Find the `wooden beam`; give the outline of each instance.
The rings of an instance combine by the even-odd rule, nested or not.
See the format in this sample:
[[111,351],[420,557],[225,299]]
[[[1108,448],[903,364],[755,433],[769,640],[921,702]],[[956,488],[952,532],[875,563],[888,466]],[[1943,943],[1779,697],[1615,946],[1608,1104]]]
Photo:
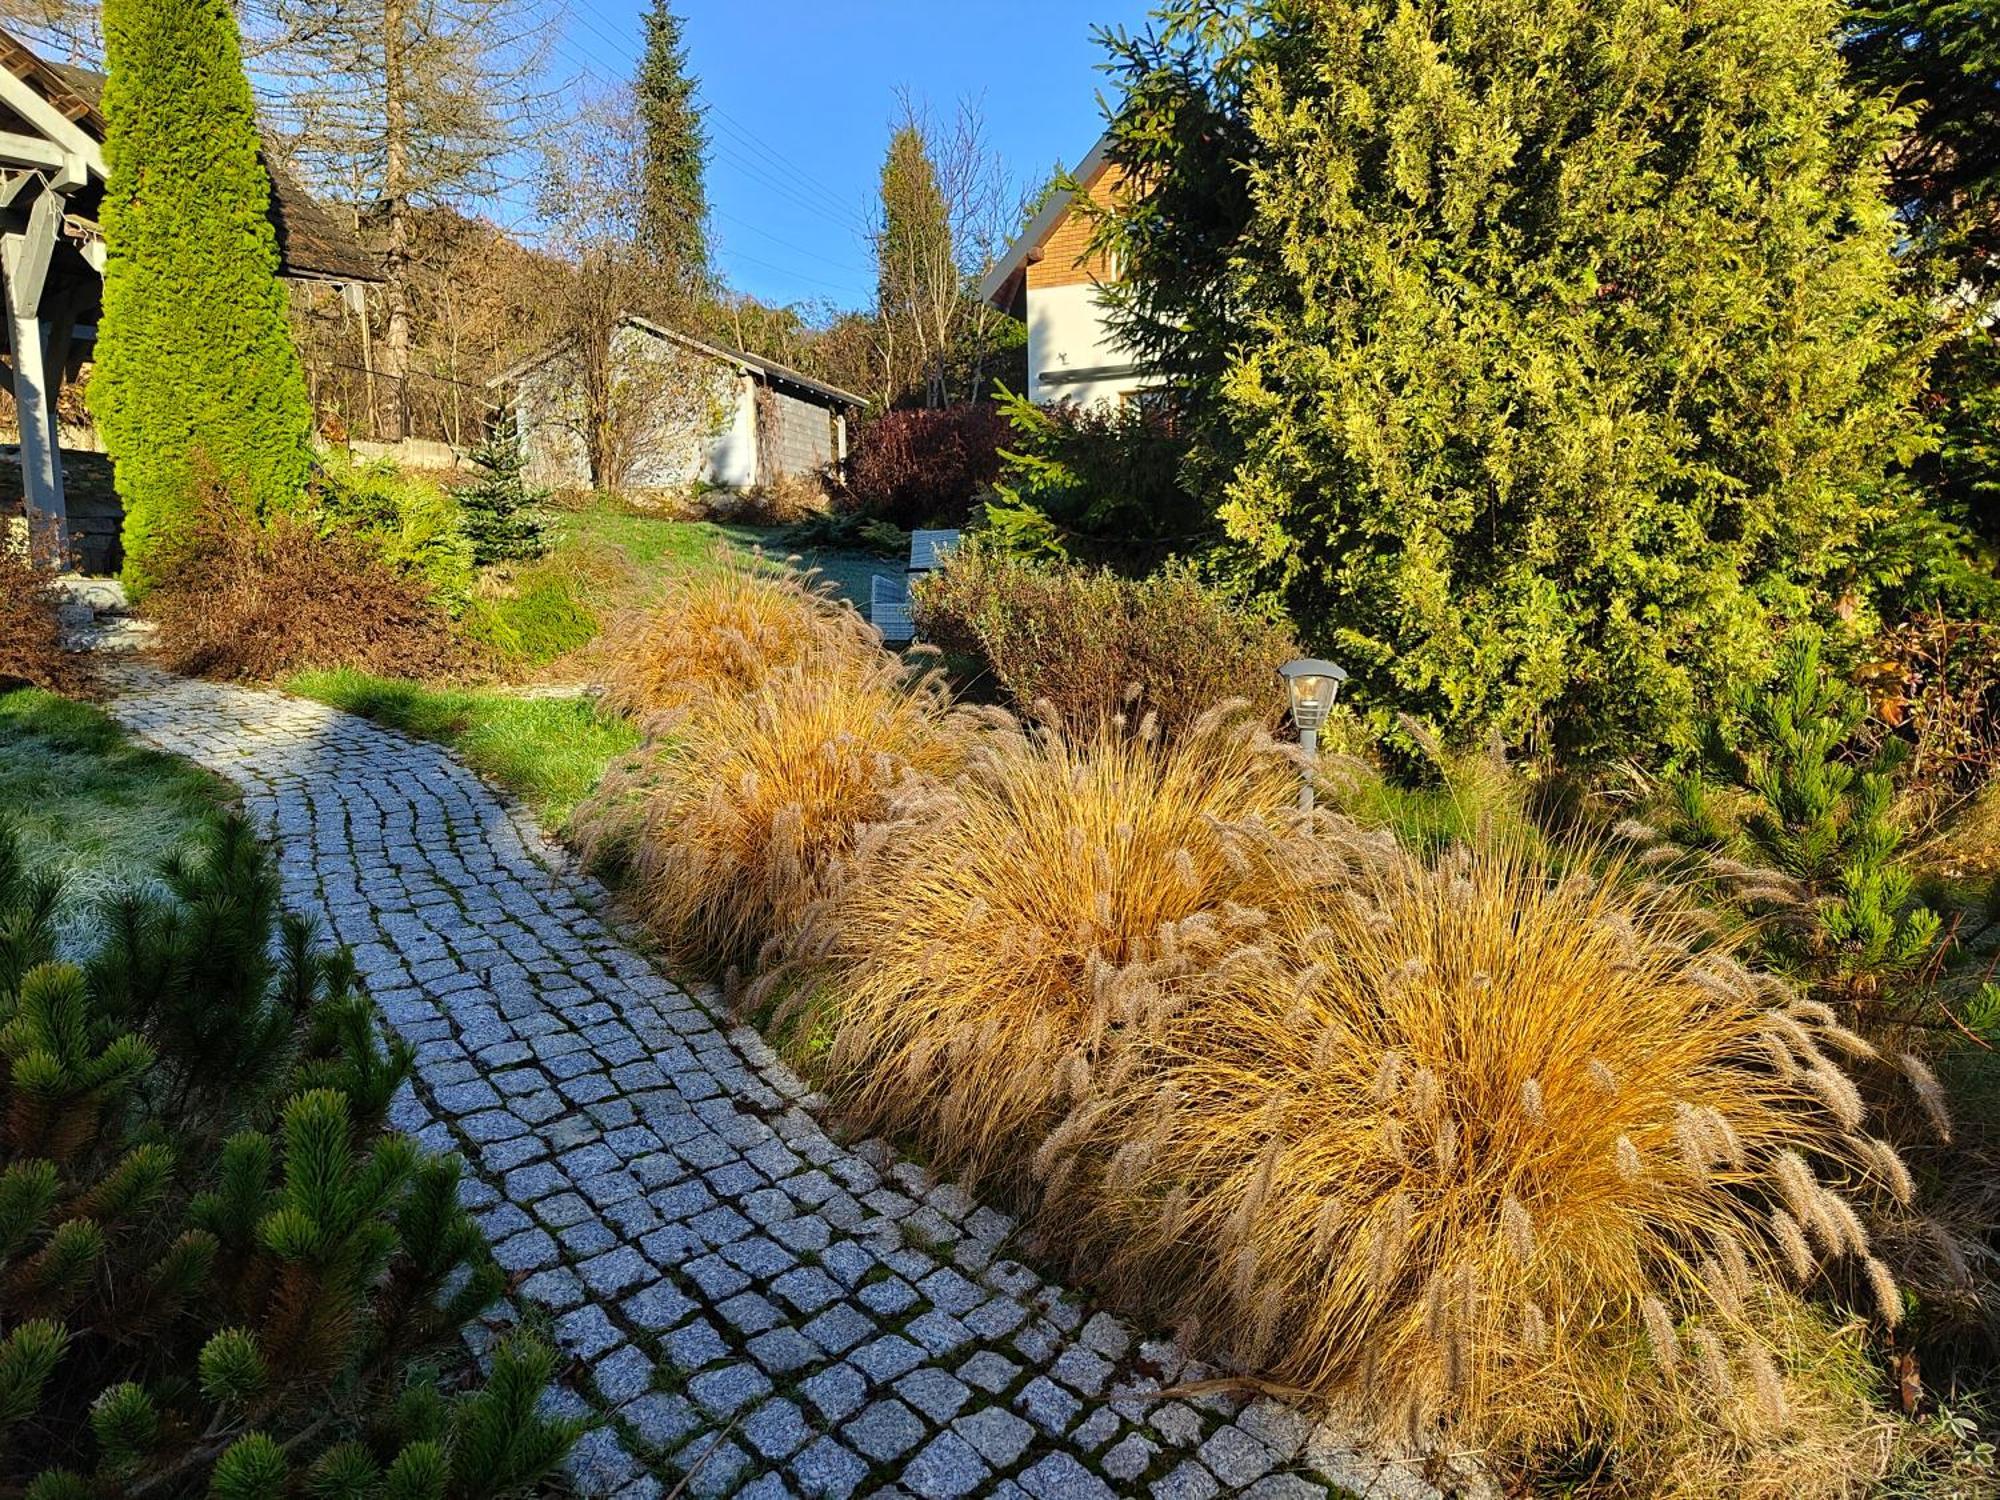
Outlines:
[[74,173],[76,180],[57,184],[65,190],[83,187],[87,174],[95,174],[100,180],[107,176],[101,146],[77,121],[64,114],[14,72],[0,66],[0,100],[43,136],[62,150],[70,161],[64,176]]
[[43,191],[31,206],[26,232],[6,235],[0,245],[0,254],[4,254],[4,266],[10,310],[17,315],[32,315],[39,309],[62,215],[62,196],[54,191]]
[[[74,154],[44,137],[0,130],[0,163],[47,172],[63,173],[75,165]],[[74,186],[82,186],[79,180]]]

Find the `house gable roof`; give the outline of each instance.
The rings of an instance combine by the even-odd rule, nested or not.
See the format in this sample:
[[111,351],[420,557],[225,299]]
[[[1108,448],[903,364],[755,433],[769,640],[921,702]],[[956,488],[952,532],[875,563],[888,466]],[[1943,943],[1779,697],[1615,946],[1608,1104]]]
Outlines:
[[[1028,266],[1038,260],[1049,239],[1068,213],[1075,199],[1075,192],[1067,190],[1051,193],[1047,200],[981,282],[980,296],[1004,312],[1013,312],[1022,296]],[[1110,136],[1101,136],[1070,176],[1086,188],[1100,176],[1109,161]]]
[[[273,188],[269,216],[277,236],[281,275],[303,279],[378,282],[384,279],[376,258],[275,159],[267,143],[259,151]],[[104,171],[101,150],[107,126],[101,109],[105,75],[89,69],[45,60],[12,35],[0,29],[0,66],[39,95],[54,111],[79,129],[92,148],[86,155],[92,173],[101,177]]]
[[[770,383],[789,386],[834,405],[858,409],[866,407],[869,398],[820,382],[792,368],[753,354],[709,343],[637,315],[628,314],[619,319],[619,325],[638,328],[721,363],[729,364],[740,372],[758,374]],[[566,346],[559,342],[530,355],[488,381],[489,388],[512,384],[530,371],[562,353]]]

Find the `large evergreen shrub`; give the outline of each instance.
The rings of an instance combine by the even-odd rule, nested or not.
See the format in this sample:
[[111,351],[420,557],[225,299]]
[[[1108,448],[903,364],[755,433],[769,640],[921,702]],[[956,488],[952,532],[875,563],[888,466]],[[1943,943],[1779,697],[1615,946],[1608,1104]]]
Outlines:
[[125,578],[136,591],[156,583],[159,548],[177,538],[195,508],[196,466],[202,459],[256,512],[289,507],[303,498],[310,473],[312,417],[300,363],[289,329],[270,208],[271,184],[262,164],[252,96],[241,62],[233,10],[226,0],[107,0],[102,10],[109,78],[105,90],[107,184],[102,219],[109,252],[90,406],[115,465],[125,513]]
[[498,1297],[504,1282],[457,1197],[459,1165],[383,1128],[388,1105],[412,1066],[407,1044],[382,1044],[346,953],[321,950],[305,922],[277,916],[278,885],[263,849],[241,819],[224,822],[162,871],[168,895],[115,897],[102,910],[100,947],[80,963],[60,959],[52,927],[57,886],[26,872],[13,835],[0,826],[0,1328],[0,1490],[54,1500],[120,1495],[265,1497],[289,1493],[461,1500],[512,1493],[537,1481],[564,1453],[575,1431],[535,1414],[552,1356],[527,1342],[502,1347],[487,1386],[447,1399],[435,1371],[413,1371],[413,1357],[454,1347],[460,1327]]
[[1208,483],[1249,568],[1286,600],[1302,632],[1355,671],[1359,691],[1465,734],[1490,728],[1575,755],[1642,749],[1689,738],[1699,702],[1767,656],[1775,627],[1865,586],[1856,559],[1870,532],[1902,503],[1882,475],[1892,454],[1919,446],[1910,304],[1892,252],[1897,232],[1882,189],[1888,106],[1849,90],[1835,46],[1835,0],[1406,0],[1400,2],[1170,4],[1158,36],[1120,43],[1126,99],[1113,123],[1114,154],[1139,188],[1108,212],[1106,239],[1128,271],[1116,319],[1145,357],[1182,385],[1197,484]]

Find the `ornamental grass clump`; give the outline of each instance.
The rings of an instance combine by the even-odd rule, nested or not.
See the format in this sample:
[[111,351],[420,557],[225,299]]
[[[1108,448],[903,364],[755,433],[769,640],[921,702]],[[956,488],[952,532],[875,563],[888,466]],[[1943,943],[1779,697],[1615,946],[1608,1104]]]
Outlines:
[[1084,741],[1050,732],[988,746],[955,787],[904,801],[891,822],[870,831],[805,942],[805,960],[831,962],[840,974],[831,1065],[835,1089],[864,1126],[919,1139],[931,1159],[966,1178],[1028,1179],[1036,1140],[1117,1061],[1123,1035],[1164,1024],[1186,978],[1261,940],[1276,916],[1384,849],[1330,822],[1317,842],[1306,835],[1297,815],[1297,770],[1239,704],[1215,711],[1173,741],[1112,724]]
[[823,896],[825,880],[838,860],[852,850],[859,828],[886,816],[894,797],[958,773],[977,738],[994,728],[991,714],[952,707],[936,674],[914,674],[880,651],[831,674],[810,663],[779,667],[742,695],[717,694],[684,712],[672,731],[614,774],[579,824],[592,861],[621,864],[635,900],[677,960],[712,970],[747,964],[772,940],[785,940]]
[[[1669,894],[1609,875],[1552,874],[1544,862],[1489,850],[1451,855],[1434,867],[1405,857],[1354,864],[1342,891],[1288,905],[1167,986],[1171,1002],[1146,1009],[1040,1150],[1046,1236],[1132,1296],[1199,1325],[1202,1341],[1257,1370],[1413,1433],[1444,1426],[1459,1439],[1519,1450],[1597,1448],[1627,1468],[1682,1449],[1689,1469],[1739,1485],[1780,1444],[1864,1462],[1866,1399],[1845,1401],[1814,1373],[1841,1341],[1799,1308],[1795,1293],[1833,1272],[1873,1293],[1865,1312],[1893,1324],[1901,1298],[1869,1247],[1860,1209],[1910,1191],[1892,1151],[1872,1138],[1817,1012],[1738,964],[1700,917]],[[1797,1479],[1793,1494],[1834,1493],[1794,1458],[1772,1472]]]
[[880,638],[850,605],[832,596],[829,587],[789,570],[774,570],[759,559],[679,576],[672,580],[647,614],[617,636],[605,670],[605,704],[614,710],[638,717],[682,711],[713,697],[729,697],[755,690],[771,672],[811,661],[825,669],[872,668],[880,657]]

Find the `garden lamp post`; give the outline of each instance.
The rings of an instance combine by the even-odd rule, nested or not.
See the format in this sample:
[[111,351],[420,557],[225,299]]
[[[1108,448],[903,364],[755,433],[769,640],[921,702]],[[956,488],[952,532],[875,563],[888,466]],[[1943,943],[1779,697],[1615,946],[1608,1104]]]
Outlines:
[[1313,769],[1316,762],[1319,731],[1335,703],[1341,685],[1349,674],[1332,662],[1313,659],[1298,659],[1286,663],[1278,669],[1288,688],[1292,721],[1300,736],[1301,745],[1307,760],[1300,800],[1301,811],[1310,814],[1314,805]]

